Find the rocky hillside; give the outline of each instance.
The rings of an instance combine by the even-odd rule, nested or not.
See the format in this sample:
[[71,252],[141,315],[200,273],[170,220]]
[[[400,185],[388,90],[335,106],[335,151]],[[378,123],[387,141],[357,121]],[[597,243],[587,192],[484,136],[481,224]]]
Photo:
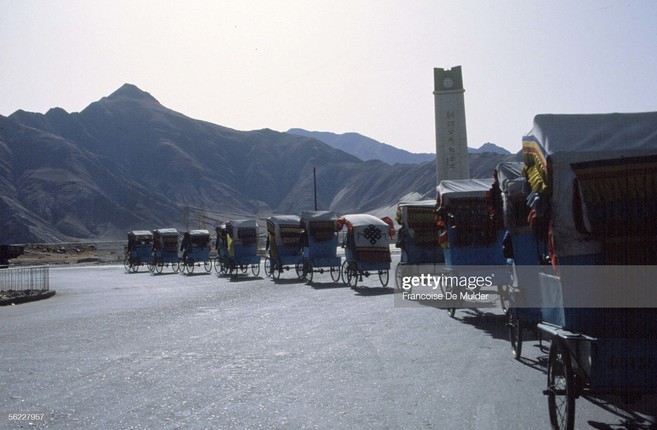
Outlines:
[[[213,228],[217,222],[238,217],[265,217],[275,213],[294,213],[313,208],[313,167],[317,175],[318,208],[343,212],[369,212],[392,204],[410,193],[433,197],[435,186],[435,171],[433,161],[417,165],[398,164],[391,166],[379,160],[364,161],[313,138],[265,129],[244,132],[193,119],[165,107],[149,94],[128,83],[110,95],[92,103],[79,113],[70,113],[56,107],[43,114],[18,111],[8,117],[0,116],[0,243],[50,242],[80,239],[123,239],[127,230],[172,226],[178,228]],[[487,177],[492,170],[487,166],[482,174]],[[476,163],[471,162],[471,169],[477,170]]]

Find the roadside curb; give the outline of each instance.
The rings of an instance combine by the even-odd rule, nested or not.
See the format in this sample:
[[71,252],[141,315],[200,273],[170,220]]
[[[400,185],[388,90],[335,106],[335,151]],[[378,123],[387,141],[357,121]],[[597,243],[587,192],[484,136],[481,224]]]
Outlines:
[[11,298],[0,299],[0,306],[5,306],[14,305],[46,299],[51,297],[55,295],[57,291],[51,290],[47,291],[44,291],[37,294],[28,294]]

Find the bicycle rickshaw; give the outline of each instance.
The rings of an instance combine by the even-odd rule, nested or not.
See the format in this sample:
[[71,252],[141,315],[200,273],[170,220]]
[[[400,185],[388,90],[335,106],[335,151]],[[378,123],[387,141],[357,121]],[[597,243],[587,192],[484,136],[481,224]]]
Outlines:
[[173,228],[164,228],[154,230],[153,237],[152,255],[147,268],[153,273],[162,273],[164,267],[171,267],[174,273],[179,271],[179,260],[178,251],[179,235],[177,230]]
[[458,298],[450,300],[447,309],[450,316],[454,316],[457,307],[472,307],[489,306],[483,302],[473,306],[468,305],[471,301],[469,295],[481,293],[483,287],[497,287],[501,302],[505,303],[504,291],[511,282],[511,270],[501,251],[505,232],[499,214],[495,213],[492,197],[495,192],[492,179],[442,180],[437,188],[439,203],[437,214],[438,227],[442,229],[440,241],[445,259],[445,270],[450,280],[446,285],[441,284],[444,293]]
[[221,274],[227,274],[234,277],[240,272],[246,274],[250,267],[254,276],[258,276],[260,272],[260,257],[257,252],[258,238],[258,226],[255,220],[247,220],[232,220],[228,222],[223,226],[217,227],[217,250],[218,254],[217,261],[219,267],[217,271]]
[[266,276],[270,276],[274,279],[278,279],[283,271],[295,269],[297,277],[300,277],[298,266],[302,260],[300,248],[300,238],[301,232],[300,221],[300,217],[296,215],[280,215],[267,218],[267,245],[266,247],[267,255],[265,259],[265,272]]
[[153,245],[153,235],[150,231],[144,230],[136,230],[128,232],[128,244],[125,249],[124,262],[124,267],[127,272],[137,272],[140,266],[147,264],[151,261],[151,253]]
[[209,273],[212,269],[212,261],[210,257],[211,238],[208,230],[201,229],[199,230],[192,230],[185,233],[182,240],[180,249],[183,253],[180,259],[180,271],[188,274],[192,274],[196,267],[203,265],[205,271]]
[[547,251],[539,246],[528,220],[529,210],[527,203],[529,185],[522,174],[524,163],[520,162],[503,162],[497,165],[495,173],[495,180],[498,185],[495,189],[499,189],[501,207],[495,209],[502,212],[506,235],[504,241],[504,257],[513,261],[514,271],[514,281],[508,291],[501,293],[509,299],[507,309],[507,324],[513,357],[519,360],[522,354],[523,330],[529,330],[536,331],[537,324],[541,321],[540,296],[540,291],[538,287],[537,267],[540,263],[539,255]]
[[529,200],[533,218],[545,226],[541,240],[549,244],[549,265],[538,274],[542,303],[542,321],[537,327],[551,337],[547,369],[547,395],[550,420],[554,428],[574,429],[575,401],[580,395],[592,396],[608,394],[619,395],[627,401],[644,395],[657,393],[657,314],[654,285],[657,258],[657,113],[631,114],[537,115],[532,130],[523,140],[525,171],[532,190]]
[[325,270],[329,271],[333,282],[339,282],[341,275],[341,259],[337,254],[338,239],[337,230],[337,217],[334,211],[302,211],[300,220],[303,231],[302,236],[302,243],[303,255],[302,266],[298,268],[301,277],[308,282],[312,282],[313,277],[313,273],[318,273],[323,274]]
[[353,214],[345,215],[337,220],[338,230],[347,227],[346,239],[343,244],[345,251],[345,260],[342,265],[342,280],[354,289],[363,276],[368,277],[377,272],[382,287],[386,287],[388,283],[391,258],[389,244],[395,233],[393,222],[390,218],[381,219],[369,214]]
[[436,200],[426,200],[411,202],[399,202],[395,221],[401,226],[398,232],[396,246],[401,249],[401,257],[395,271],[396,288],[401,289],[403,276],[416,276],[423,273],[435,273],[439,270],[434,265],[444,263],[444,254],[439,242],[439,230],[435,220]]

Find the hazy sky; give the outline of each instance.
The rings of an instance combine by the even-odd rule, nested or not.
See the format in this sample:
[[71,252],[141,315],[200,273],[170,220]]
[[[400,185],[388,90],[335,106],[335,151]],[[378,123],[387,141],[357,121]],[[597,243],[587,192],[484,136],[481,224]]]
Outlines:
[[241,130],[268,128],[283,131],[293,127],[340,133],[353,131],[413,152],[435,152],[433,67],[463,66],[468,144],[477,148],[488,140],[515,152],[520,149],[522,135],[531,129],[533,116],[539,113],[581,113],[657,111],[657,1],[592,0],[588,1],[492,0],[302,1],[292,0],[232,1],[0,0],[0,115],[8,115],[19,109],[44,113],[55,105],[74,113],[129,82],[154,95],[163,105],[192,117]]

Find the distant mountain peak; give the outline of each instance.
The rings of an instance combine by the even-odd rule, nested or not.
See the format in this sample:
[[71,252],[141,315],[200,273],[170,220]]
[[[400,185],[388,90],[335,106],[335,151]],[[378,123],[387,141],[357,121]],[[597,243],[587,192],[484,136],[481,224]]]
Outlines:
[[107,97],[110,99],[127,98],[136,100],[149,101],[159,103],[152,95],[138,88],[135,84],[126,83]]

